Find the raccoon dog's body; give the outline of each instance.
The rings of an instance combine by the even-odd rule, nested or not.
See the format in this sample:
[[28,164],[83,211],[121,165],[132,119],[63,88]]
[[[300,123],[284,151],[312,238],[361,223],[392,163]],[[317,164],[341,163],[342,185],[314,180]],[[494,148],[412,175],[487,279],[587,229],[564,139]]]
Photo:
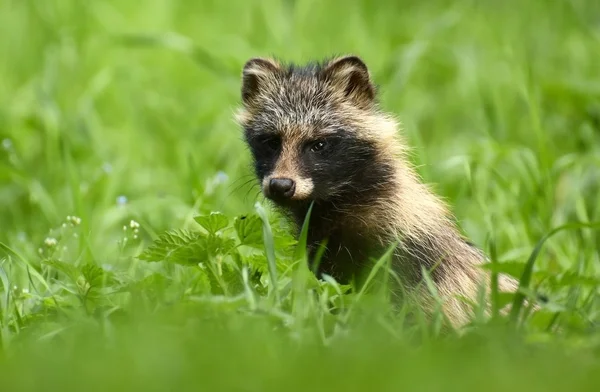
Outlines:
[[300,227],[312,201],[314,201],[308,232],[309,249],[313,255],[321,242],[327,240],[327,248],[320,262],[319,273],[327,273],[342,282],[347,282],[373,258],[380,257],[391,244],[400,241],[392,259],[394,270],[411,288],[421,280],[422,267],[429,269],[438,293],[444,300],[444,310],[454,323],[461,324],[468,319],[469,307],[456,297],[475,298],[484,273],[476,266],[484,260],[482,254],[462,238],[445,206],[420,180],[404,155],[405,145],[398,136],[396,120],[378,109],[375,89],[366,65],[357,56],[344,56],[329,61],[302,66],[284,65],[272,59],[253,58],[244,65],[242,81],[242,96],[243,106],[237,116],[254,159],[256,173],[265,196],[270,199]]

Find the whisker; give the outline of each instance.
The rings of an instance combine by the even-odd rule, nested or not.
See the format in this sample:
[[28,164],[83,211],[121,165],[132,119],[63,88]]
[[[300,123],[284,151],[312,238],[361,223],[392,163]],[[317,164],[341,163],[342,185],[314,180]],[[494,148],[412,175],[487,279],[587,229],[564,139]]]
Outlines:
[[243,188],[249,185],[250,185],[250,190],[249,188],[248,192],[252,190],[255,187],[259,185],[256,183],[252,183],[256,181],[254,180],[256,179],[252,178],[237,186],[229,192],[228,196],[230,196]]

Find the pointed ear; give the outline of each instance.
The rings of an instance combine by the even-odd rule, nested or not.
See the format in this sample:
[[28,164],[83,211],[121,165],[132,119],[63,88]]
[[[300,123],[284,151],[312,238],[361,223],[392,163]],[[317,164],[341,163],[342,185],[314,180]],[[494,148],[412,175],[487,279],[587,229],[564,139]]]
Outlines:
[[241,94],[243,103],[247,105],[251,103],[256,96],[264,86],[264,83],[281,69],[279,64],[275,60],[266,58],[252,58],[245,63],[242,74],[242,83]]
[[348,55],[331,60],[325,67],[323,71],[324,76],[331,81],[333,87],[339,91],[345,96],[361,107],[367,107],[371,105],[375,99],[376,92],[375,87],[371,81],[368,68],[364,62],[358,57],[353,55]]

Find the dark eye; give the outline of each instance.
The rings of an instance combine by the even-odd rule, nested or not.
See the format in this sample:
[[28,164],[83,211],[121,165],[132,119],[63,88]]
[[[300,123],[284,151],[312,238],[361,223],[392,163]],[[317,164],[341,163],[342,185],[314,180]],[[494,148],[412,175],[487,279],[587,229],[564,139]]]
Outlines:
[[325,141],[321,140],[314,142],[310,145],[310,151],[313,152],[318,152],[324,150],[327,145]]
[[268,149],[272,151],[278,150],[280,147],[281,142],[279,137],[275,136],[269,136],[271,137],[266,137],[261,140],[260,143]]

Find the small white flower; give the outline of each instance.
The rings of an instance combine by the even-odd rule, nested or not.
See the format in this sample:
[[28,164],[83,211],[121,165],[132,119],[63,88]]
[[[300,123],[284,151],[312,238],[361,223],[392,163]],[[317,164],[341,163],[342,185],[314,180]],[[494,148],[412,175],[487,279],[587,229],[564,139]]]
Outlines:
[[138,236],[134,234],[133,237],[134,240],[138,238]]
[[27,288],[23,288],[22,291],[24,294],[28,294],[29,293],[29,289]]
[[139,223],[133,220],[131,220],[130,223],[130,227],[136,229],[134,228],[139,228]]
[[76,216],[67,216],[66,220],[74,226],[81,224],[81,218],[80,218]]
[[67,226],[66,222],[65,224],[64,222],[62,225],[63,228],[66,228]]
[[51,247],[52,247],[56,246],[58,242],[55,238],[49,237],[47,238],[46,238],[44,242],[46,246]]
[[123,227],[123,231],[127,231],[127,227],[125,224]]

